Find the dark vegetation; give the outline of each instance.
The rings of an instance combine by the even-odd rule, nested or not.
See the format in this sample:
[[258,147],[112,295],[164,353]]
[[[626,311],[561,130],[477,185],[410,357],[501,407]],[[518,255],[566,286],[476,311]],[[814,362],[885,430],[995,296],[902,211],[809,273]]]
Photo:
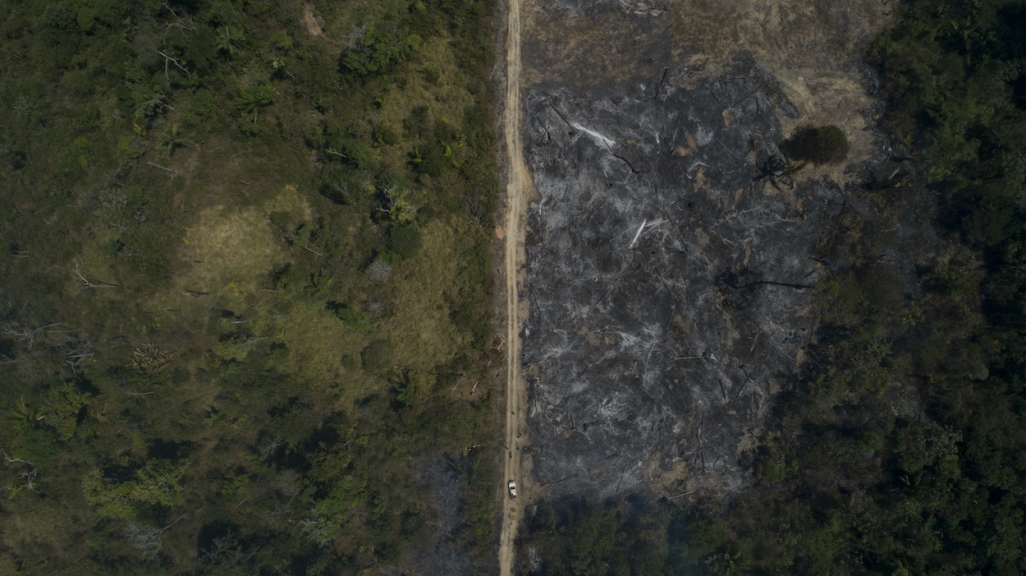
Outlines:
[[829,125],[821,127],[803,127],[781,145],[781,150],[792,159],[808,161],[818,164],[828,163],[833,164],[840,163],[846,159],[850,147],[842,130],[838,126]]
[[554,503],[542,502],[531,513],[522,530],[528,534],[518,550],[518,568],[529,574],[604,575],[656,576],[665,574],[720,573],[736,574],[747,565],[744,558],[719,550],[729,535],[724,525],[708,521],[696,514],[688,513],[664,500],[652,502],[637,496],[630,496],[620,503],[610,500],[600,504],[581,499],[565,499]]
[[[664,500],[643,524],[624,515],[624,505],[608,507],[564,504],[538,513],[520,558],[541,574],[749,573],[756,574],[1023,574],[1026,487],[1026,275],[1026,3],[997,1],[908,0],[900,9],[899,27],[881,36],[870,48],[868,61],[879,67],[888,112],[883,121],[896,141],[891,162],[922,167],[922,176],[910,177],[908,169],[866,180],[862,190],[851,190],[871,211],[842,210],[819,248],[835,273],[818,285],[819,338],[805,373],[778,397],[775,426],[765,432],[755,466],[757,486],[728,503],[706,502],[689,517]],[[887,234],[908,202],[923,194],[934,195],[939,206],[936,226],[944,241],[932,262],[911,275],[880,256],[892,240]]]
[[[491,340],[489,255],[495,185],[489,97],[483,74],[491,52],[489,0],[374,0],[304,6],[270,1],[0,0],[0,237],[6,250],[0,263],[0,450],[0,574],[358,574],[371,567],[407,566],[433,542],[440,515],[463,514],[454,545],[483,559],[491,553],[498,507],[491,362],[501,362]],[[463,505],[460,510],[439,510],[421,475],[442,453],[462,461]]]

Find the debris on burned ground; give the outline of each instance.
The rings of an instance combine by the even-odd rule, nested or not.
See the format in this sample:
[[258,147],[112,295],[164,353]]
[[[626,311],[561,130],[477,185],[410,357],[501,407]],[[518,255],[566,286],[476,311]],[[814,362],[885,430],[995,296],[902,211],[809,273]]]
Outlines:
[[550,497],[578,494],[612,495],[642,488],[664,473],[713,490],[737,490],[749,483],[739,445],[750,430],[760,427],[770,406],[773,380],[796,373],[814,333],[810,290],[824,267],[816,262],[815,245],[847,199],[829,179],[807,177],[796,164],[783,163],[781,116],[796,117],[796,107],[783,96],[776,79],[742,56],[716,77],[679,66],[666,69],[648,85],[604,89],[534,88],[526,94],[525,151],[540,199],[531,206],[527,247],[530,309],[523,355],[532,388],[530,421],[535,479]]

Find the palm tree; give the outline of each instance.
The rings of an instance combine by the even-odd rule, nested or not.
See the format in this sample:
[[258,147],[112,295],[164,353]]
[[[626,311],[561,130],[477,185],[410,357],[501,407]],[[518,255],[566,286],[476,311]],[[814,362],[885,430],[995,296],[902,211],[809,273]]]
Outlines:
[[252,113],[254,114],[253,122],[256,122],[257,116],[259,109],[274,103],[274,91],[269,85],[263,85],[253,88],[244,88],[241,92],[238,107],[247,114]]

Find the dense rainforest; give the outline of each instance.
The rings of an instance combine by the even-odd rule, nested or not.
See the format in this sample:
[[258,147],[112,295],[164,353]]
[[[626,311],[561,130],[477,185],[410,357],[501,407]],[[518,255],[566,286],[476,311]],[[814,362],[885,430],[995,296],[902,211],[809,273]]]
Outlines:
[[[686,511],[670,502],[633,497],[624,501],[544,503],[528,522],[530,533],[521,540],[521,563],[545,574],[759,574],[1008,575],[1026,572],[1026,346],[1026,34],[1026,3],[1003,0],[907,0],[895,9],[896,27],[873,41],[865,59],[875,70],[886,109],[882,121],[892,140],[892,159],[903,167],[890,175],[865,175],[860,186],[846,191],[865,211],[846,203],[819,245],[820,257],[834,272],[815,287],[819,337],[803,372],[778,398],[773,419],[754,462],[755,488],[724,502],[706,501]],[[932,262],[914,271],[911,285],[902,278],[908,274],[883,257],[904,206],[916,201],[934,202],[939,246]]]
[[[369,568],[417,565],[447,527],[446,546],[489,562],[498,518],[495,381],[490,374],[502,360],[502,342],[492,332],[490,283],[496,185],[490,85],[493,3],[489,0],[361,0],[308,4],[257,0],[0,0],[0,288],[0,574],[358,574]],[[454,495],[443,503],[431,488],[441,483]]]

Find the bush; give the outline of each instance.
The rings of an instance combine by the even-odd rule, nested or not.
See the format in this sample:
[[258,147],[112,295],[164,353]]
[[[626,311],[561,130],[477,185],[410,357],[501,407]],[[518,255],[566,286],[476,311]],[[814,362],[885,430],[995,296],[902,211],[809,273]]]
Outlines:
[[401,141],[399,134],[385,126],[380,126],[373,131],[373,138],[376,145],[381,146],[391,146],[399,144]]
[[848,142],[842,130],[833,124],[822,127],[805,127],[801,129],[781,146],[781,150],[791,159],[810,161],[816,164],[835,164],[844,161],[847,157],[850,147]]
[[395,65],[403,61],[412,53],[419,49],[422,39],[415,34],[410,34],[407,30],[394,25],[386,25],[382,29],[372,26],[348,48],[342,51],[339,61],[339,72],[345,77],[360,79],[389,73]]
[[365,369],[378,372],[389,369],[392,365],[392,353],[390,345],[387,341],[379,339],[371,342],[362,352],[362,364]]
[[413,225],[406,224],[393,227],[389,232],[388,244],[390,251],[396,255],[399,259],[407,259],[416,255],[419,251],[422,245],[422,240],[420,231]]
[[330,301],[326,303],[326,309],[334,313],[336,317],[346,325],[352,327],[360,326],[361,320],[359,313],[343,303],[335,301]]

